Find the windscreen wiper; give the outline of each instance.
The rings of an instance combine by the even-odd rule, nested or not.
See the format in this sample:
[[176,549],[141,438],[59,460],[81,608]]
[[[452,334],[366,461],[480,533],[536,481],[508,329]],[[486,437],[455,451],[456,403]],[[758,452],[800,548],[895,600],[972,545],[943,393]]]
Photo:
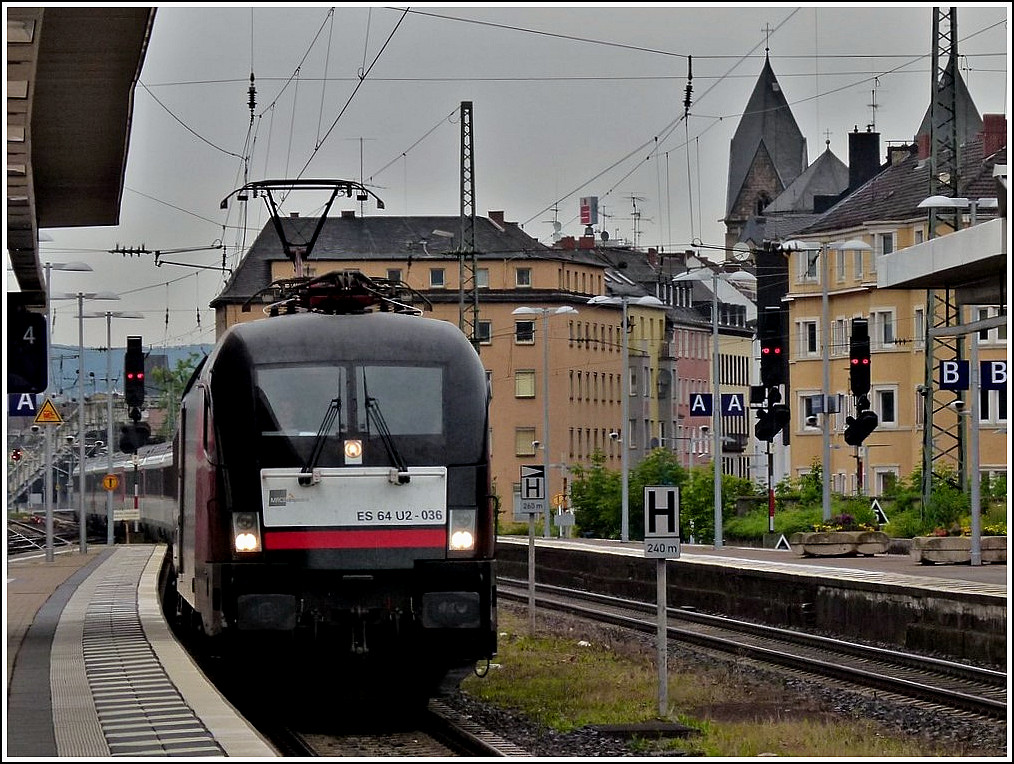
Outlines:
[[304,465],[301,471],[304,474],[311,474],[316,467],[323,449],[325,439],[333,424],[336,419],[340,420],[341,400],[339,396],[331,400],[317,433],[313,448],[308,460]]
[[372,421],[376,427],[391,461],[395,468],[391,473],[389,477],[390,482],[398,484],[407,484],[410,480],[407,464],[398,450],[376,398],[370,396],[368,392],[365,368],[363,374],[365,403],[368,420]]

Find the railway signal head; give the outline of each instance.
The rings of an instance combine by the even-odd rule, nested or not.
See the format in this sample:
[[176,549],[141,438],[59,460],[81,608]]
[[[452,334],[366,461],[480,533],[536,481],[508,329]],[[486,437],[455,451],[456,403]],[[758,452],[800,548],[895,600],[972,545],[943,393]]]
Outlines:
[[790,412],[788,406],[783,403],[772,404],[768,410],[762,409],[757,409],[757,422],[755,426],[755,435],[758,440],[770,442],[781,431],[788,425],[790,418]]
[[23,457],[23,451],[19,448],[13,448],[11,452],[11,459],[16,462],[20,461]]
[[137,422],[137,423],[121,425],[120,433],[119,450],[125,453],[136,453],[138,449],[148,443],[150,436],[150,426],[144,422]]
[[850,445],[859,446],[873,431],[877,427],[879,420],[877,415],[874,411],[867,409],[858,413],[857,417],[846,417],[846,426],[843,435],[845,442]]
[[787,354],[782,340],[778,338],[769,338],[761,340],[761,381],[763,386],[769,388],[776,387],[785,381],[785,367],[787,360]]
[[127,406],[133,408],[143,406],[145,394],[144,369],[144,356],[141,342],[142,338],[138,336],[128,336],[127,341],[127,348],[124,363],[124,395]]
[[871,375],[870,340],[868,332],[868,323],[866,319],[852,319],[852,333],[850,339],[850,388],[853,395],[861,396],[869,393],[871,384]]

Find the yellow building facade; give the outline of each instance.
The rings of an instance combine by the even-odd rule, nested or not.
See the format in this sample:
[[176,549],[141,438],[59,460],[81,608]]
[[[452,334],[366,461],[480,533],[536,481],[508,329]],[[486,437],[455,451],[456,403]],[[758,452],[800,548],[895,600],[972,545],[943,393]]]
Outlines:
[[[824,388],[824,300],[826,291],[830,343],[826,349],[830,380],[829,395],[839,401],[838,412],[826,415],[831,444],[830,473],[832,491],[848,495],[879,495],[895,481],[922,467],[926,426],[933,430],[935,469],[959,470],[961,448],[967,449],[970,418],[949,405],[936,405],[928,423],[926,365],[927,321],[934,321],[926,290],[877,289],[877,257],[925,241],[928,225],[925,218],[900,224],[842,230],[823,238],[821,251],[800,250],[789,253],[790,379],[792,415],[791,456],[793,476],[799,476],[822,464],[824,416],[816,403]],[[849,358],[851,323],[854,318],[867,318],[871,345],[871,387],[868,397],[872,410],[878,414],[879,425],[860,446],[848,446],[842,437],[848,417],[856,416],[855,396],[850,393]],[[1007,472],[1007,405],[1004,391],[982,391],[979,430],[979,465],[983,476]],[[980,361],[1007,359],[1006,326],[974,333],[964,338],[962,358],[968,359],[968,343],[977,342]],[[966,305],[953,323],[963,323],[997,315],[997,306]],[[955,357],[933,350],[933,387],[939,385],[938,362]],[[869,250],[836,248],[828,245],[858,239],[869,245]],[[942,392],[936,398],[967,399],[968,392]]]

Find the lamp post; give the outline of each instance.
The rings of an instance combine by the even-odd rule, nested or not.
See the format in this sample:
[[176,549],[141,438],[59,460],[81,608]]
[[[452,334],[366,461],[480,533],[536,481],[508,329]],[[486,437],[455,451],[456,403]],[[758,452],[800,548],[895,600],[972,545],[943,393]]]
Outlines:
[[549,344],[548,340],[550,315],[577,314],[577,310],[570,306],[563,306],[555,308],[536,308],[521,306],[512,311],[512,315],[542,315],[543,373],[542,377],[543,429],[542,447],[543,451],[543,471],[546,489],[546,508],[544,520],[544,538],[550,538],[549,482],[550,456],[550,436],[549,413],[550,409],[549,390]]
[[[53,498],[53,483],[52,444],[51,427],[45,427],[45,462],[46,476],[44,481],[45,499],[44,503],[45,517],[46,547],[46,560],[51,563],[54,559]],[[47,341],[46,389],[43,397],[48,400],[52,373],[52,318],[50,313],[49,298],[51,291],[51,270],[84,272],[93,270],[91,266],[85,263],[75,261],[73,262],[47,262],[43,265],[45,270],[46,292]]]
[[[140,319],[145,317],[141,312],[107,311],[103,313],[88,314],[84,317],[105,317],[107,332],[107,427],[107,472],[111,473],[113,466],[113,411],[112,400],[113,396],[112,371],[111,319],[118,318]],[[107,490],[106,494],[107,524],[107,546],[114,546],[114,519],[112,491]]]
[[830,347],[829,284],[830,273],[829,262],[829,251],[834,250],[853,250],[870,251],[873,247],[858,239],[826,243],[813,243],[794,240],[782,244],[782,249],[788,251],[801,251],[818,252],[821,261],[822,329],[822,407],[822,516],[825,521],[831,518],[830,480],[831,460],[830,423],[827,410],[830,391]]
[[[719,277],[728,270],[739,271],[739,264],[714,264],[711,270],[712,286],[712,400],[713,476],[714,528],[714,547],[718,549],[723,547],[722,469],[721,456],[722,452],[720,363],[718,288]],[[689,271],[673,277],[673,281],[700,281],[704,280],[698,271]]]
[[628,306],[631,302],[638,305],[661,307],[665,305],[657,298],[647,295],[631,299],[628,295],[613,297],[598,295],[589,299],[588,304],[600,305],[605,304],[622,305],[622,352],[621,397],[622,419],[620,431],[622,435],[620,440],[621,452],[621,541],[625,542],[629,541],[629,451],[633,444],[629,416],[629,403],[630,391],[628,327]]
[[[84,322],[83,303],[85,299],[106,300],[120,300],[119,296],[110,292],[78,292],[65,294],[58,298],[53,299],[76,299],[78,303],[79,351],[78,396],[78,446],[79,450],[78,467],[80,473],[78,487],[79,531],[79,549],[82,554],[87,553],[86,519],[85,512],[85,445],[84,368]],[[73,479],[72,474],[69,479]]]

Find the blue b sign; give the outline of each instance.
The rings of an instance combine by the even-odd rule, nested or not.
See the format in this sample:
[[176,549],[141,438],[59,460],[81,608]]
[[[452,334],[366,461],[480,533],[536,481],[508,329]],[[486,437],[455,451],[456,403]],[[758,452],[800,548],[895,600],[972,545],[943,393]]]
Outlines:
[[[970,377],[969,364],[967,360],[955,359],[940,362],[938,383],[941,390],[961,391],[968,390],[970,386]],[[1002,390],[1006,388],[1007,380],[1007,364],[1006,360],[981,361],[979,365],[980,375],[980,388],[984,390]]]

